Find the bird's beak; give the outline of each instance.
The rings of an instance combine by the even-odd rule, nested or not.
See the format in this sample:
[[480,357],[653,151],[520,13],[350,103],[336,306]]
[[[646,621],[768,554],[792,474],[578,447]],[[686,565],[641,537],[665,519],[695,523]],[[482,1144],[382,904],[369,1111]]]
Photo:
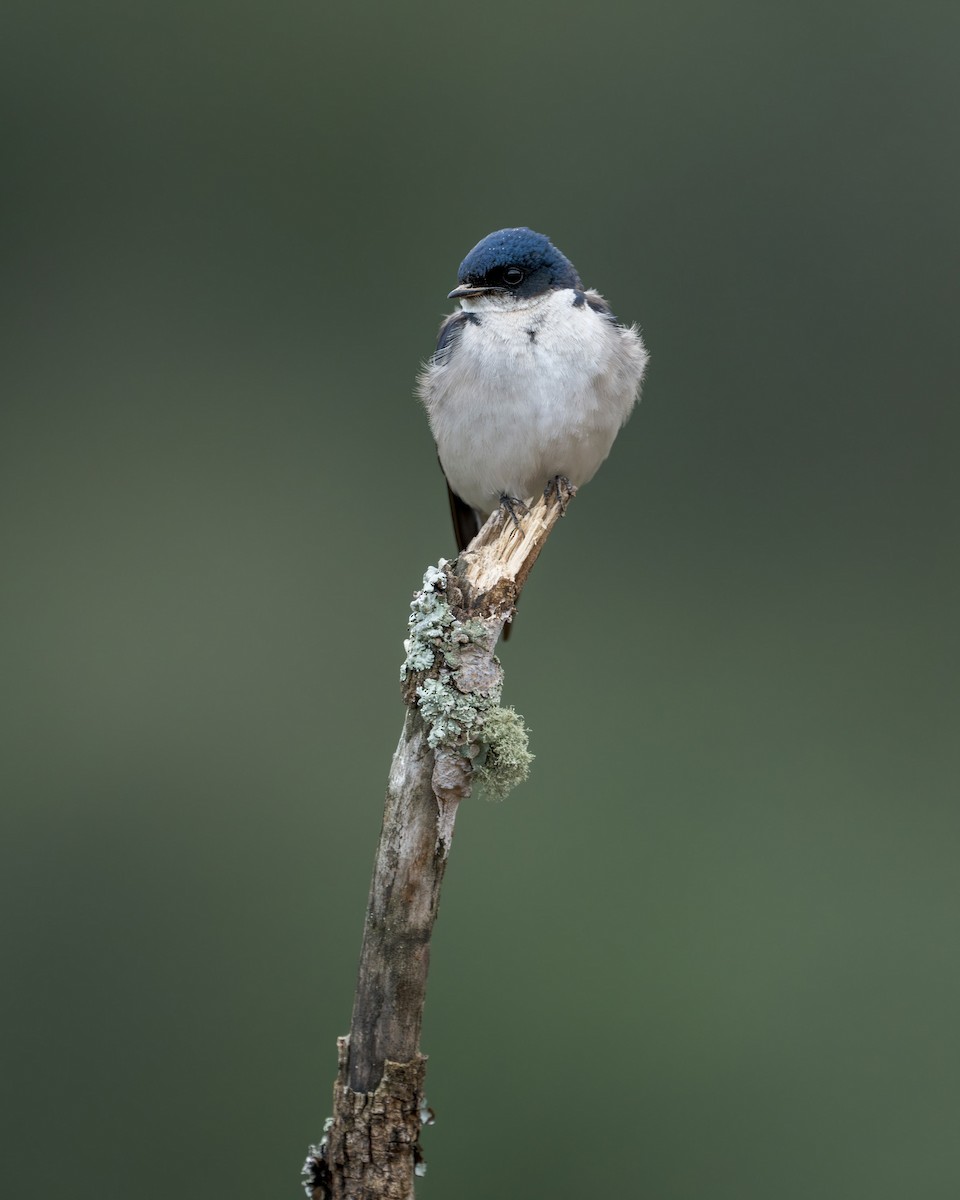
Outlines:
[[448,293],[448,299],[457,299],[474,297],[504,290],[503,288],[484,286],[472,286],[464,284],[459,286]]

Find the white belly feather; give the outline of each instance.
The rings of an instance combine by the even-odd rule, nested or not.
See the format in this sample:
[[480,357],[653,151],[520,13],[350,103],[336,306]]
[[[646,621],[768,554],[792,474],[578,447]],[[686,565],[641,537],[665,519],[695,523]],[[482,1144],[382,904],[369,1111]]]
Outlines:
[[578,486],[590,480],[605,458],[636,400],[647,357],[639,332],[616,325],[584,303],[574,306],[575,292],[561,289],[518,305],[513,297],[508,307],[498,298],[484,297],[463,301],[463,308],[475,313],[481,324],[466,323],[449,355],[426,365],[419,384],[445,476],[454,492],[485,516],[496,507],[502,494],[527,500],[540,493],[549,479],[561,474]]

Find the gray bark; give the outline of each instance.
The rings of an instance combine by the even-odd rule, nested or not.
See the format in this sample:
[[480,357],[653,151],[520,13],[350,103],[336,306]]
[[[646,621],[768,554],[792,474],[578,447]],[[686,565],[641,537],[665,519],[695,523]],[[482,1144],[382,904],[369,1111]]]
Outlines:
[[[413,1200],[426,1059],[418,1051],[433,929],[459,801],[470,794],[477,756],[485,750],[466,735],[457,746],[430,746],[430,726],[419,710],[418,686],[444,672],[444,655],[438,651],[435,665],[410,675],[403,691],[408,710],[389,776],[383,821],[370,890],[350,1035],[339,1040],[339,1073],[334,1088],[334,1116],[322,1144],[312,1147],[304,1171],[311,1200]],[[502,513],[495,513],[454,565],[445,567],[445,597],[457,622],[470,622],[471,641],[456,658],[458,668],[452,676],[456,695],[481,702],[500,686],[501,673],[493,651],[506,619],[512,615],[524,582],[573,490],[536,502],[516,528]]]

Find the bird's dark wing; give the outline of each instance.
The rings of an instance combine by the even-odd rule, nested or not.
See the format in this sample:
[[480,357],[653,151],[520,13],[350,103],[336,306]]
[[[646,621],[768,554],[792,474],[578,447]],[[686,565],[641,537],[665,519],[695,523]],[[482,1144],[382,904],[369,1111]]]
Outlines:
[[480,520],[477,512],[457,495],[447,484],[451,515],[458,547],[458,551],[463,551],[480,530]]
[[480,324],[480,319],[476,314],[462,310],[451,314],[442,322],[439,330],[437,343],[432,362],[442,364],[448,359],[467,324]]
[[[460,310],[446,317],[441,325],[433,358],[434,364],[444,364],[454,351],[463,331],[468,324],[480,324],[479,318],[475,314]],[[481,527],[478,514],[450,488],[448,482],[448,492],[451,514],[459,552],[463,551]]]
[[[465,550],[481,528],[480,514],[453,491],[448,482],[447,486],[451,515],[457,543],[458,552]],[[433,362],[443,364],[453,352],[467,324],[480,324],[480,318],[474,313],[462,311],[447,316],[440,328]],[[502,635],[505,641],[509,636],[510,624],[504,627]]]
[[607,301],[599,293],[592,289],[588,289],[584,291],[575,291],[574,307],[580,307],[585,304],[589,308],[614,324],[618,324],[617,318],[613,313]]

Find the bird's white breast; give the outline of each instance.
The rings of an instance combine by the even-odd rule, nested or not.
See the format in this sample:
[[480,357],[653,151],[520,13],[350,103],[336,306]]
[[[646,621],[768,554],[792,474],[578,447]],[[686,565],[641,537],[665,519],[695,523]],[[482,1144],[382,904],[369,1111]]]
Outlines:
[[588,482],[607,455],[636,400],[647,357],[639,332],[617,325],[587,304],[573,290],[554,290],[528,301],[487,296],[464,300],[463,307],[471,315],[449,349],[426,365],[419,386],[450,488],[484,516],[497,506],[501,494],[526,500],[541,492],[548,480],[559,474],[577,485]]

